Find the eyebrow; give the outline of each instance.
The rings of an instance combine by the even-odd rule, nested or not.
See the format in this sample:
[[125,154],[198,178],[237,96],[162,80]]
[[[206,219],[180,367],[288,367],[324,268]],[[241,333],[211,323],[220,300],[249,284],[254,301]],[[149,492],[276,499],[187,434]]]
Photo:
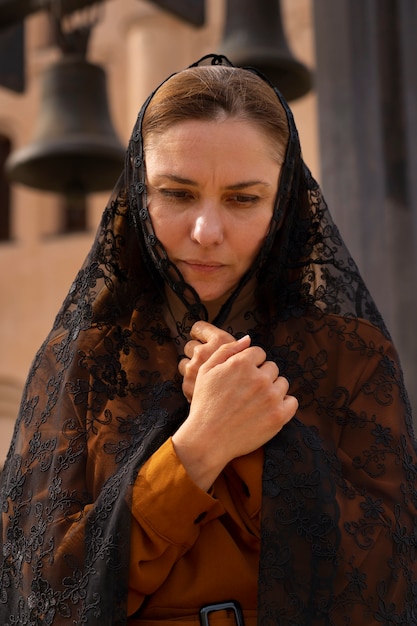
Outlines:
[[[251,180],[247,181],[243,181],[235,183],[231,185],[226,186],[226,189],[235,190],[240,190],[249,187],[260,185],[267,187],[272,186],[268,182],[260,180]],[[159,174],[158,173],[157,178],[165,178],[171,181],[179,184],[183,184],[193,186],[198,186],[197,182],[190,179],[185,178],[169,173]]]

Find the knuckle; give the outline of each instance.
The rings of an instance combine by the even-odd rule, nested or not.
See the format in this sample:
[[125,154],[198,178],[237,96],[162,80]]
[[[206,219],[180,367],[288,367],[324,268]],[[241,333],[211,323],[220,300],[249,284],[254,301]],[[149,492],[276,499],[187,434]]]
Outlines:
[[198,345],[194,345],[192,352],[192,358],[194,359],[198,358],[199,353],[200,355],[201,349],[201,344],[196,344]]
[[190,360],[186,365],[185,370],[188,377],[192,375],[197,369],[198,371],[198,367],[194,362],[194,360]]
[[253,346],[252,349],[254,351],[255,357],[262,361],[266,362],[266,353],[264,349],[258,346]]
[[192,358],[193,363],[200,364],[206,360],[205,356],[206,350],[204,345],[200,344],[195,346],[193,353]]
[[197,334],[203,331],[207,323],[202,320],[197,320],[193,325],[191,330],[192,332],[192,334]]

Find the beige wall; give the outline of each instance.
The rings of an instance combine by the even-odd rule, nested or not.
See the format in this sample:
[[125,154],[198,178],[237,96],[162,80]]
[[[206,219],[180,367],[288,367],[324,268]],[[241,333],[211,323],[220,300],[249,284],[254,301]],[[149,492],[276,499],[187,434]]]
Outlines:
[[[53,235],[57,219],[57,197],[17,185],[12,186],[12,241],[0,245],[0,466],[6,454],[19,404],[21,392],[31,361],[50,328],[56,313],[91,244],[95,229],[109,193],[93,195],[89,201],[89,231],[81,234]],[[201,29],[194,28],[160,10],[150,2],[138,0],[107,0],[101,20],[93,32],[88,59],[103,65],[107,73],[109,100],[114,124],[123,143],[127,142],[139,108],[148,93],[167,75],[184,67],[206,53],[216,51],[221,37],[224,15],[224,0],[207,0],[207,24]],[[27,88],[24,94],[16,94],[0,87],[0,133],[10,136],[15,149],[30,143],[39,106],[39,78],[43,68],[56,59],[56,51],[50,48],[45,14],[40,13],[27,18]],[[290,44],[296,56],[310,66],[314,67],[311,0],[282,0],[281,4]],[[300,134],[305,160],[318,176],[317,124],[315,94],[311,93],[293,104],[293,110]]]

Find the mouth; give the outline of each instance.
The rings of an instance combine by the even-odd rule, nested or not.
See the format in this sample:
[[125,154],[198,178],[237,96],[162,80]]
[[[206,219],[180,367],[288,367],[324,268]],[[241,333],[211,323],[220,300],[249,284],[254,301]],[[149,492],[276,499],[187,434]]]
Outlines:
[[206,273],[214,273],[225,266],[221,263],[213,261],[206,261],[196,260],[190,259],[192,260],[183,260],[182,262],[184,266],[190,269],[195,272]]

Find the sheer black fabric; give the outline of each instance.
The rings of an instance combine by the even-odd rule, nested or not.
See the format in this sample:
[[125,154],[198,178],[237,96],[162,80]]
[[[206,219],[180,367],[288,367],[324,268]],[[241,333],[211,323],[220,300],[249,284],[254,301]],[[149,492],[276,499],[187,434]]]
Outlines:
[[[277,90],[288,119],[290,137],[270,233],[254,265],[217,316],[216,324],[238,336],[247,332],[290,381],[290,392],[300,400],[297,415],[265,448],[259,582],[259,625],[417,624],[417,529],[416,456],[410,411],[398,359],[385,326],[333,222],[319,188],[302,161],[297,133],[290,111]],[[147,102],[138,117],[127,152],[126,165],[102,217],[95,242],[29,372],[13,439],[1,479],[2,531],[0,622],[3,626],[51,624],[121,625],[126,623],[131,489],[140,467],[186,418],[189,406],[182,393],[177,362],[193,321],[208,315],[194,290],[186,284],[155,236],[147,209],[141,125]],[[185,318],[176,321],[177,335],[167,319],[164,289],[168,285],[184,304]],[[256,278],[256,294],[249,308],[239,313],[239,297],[246,283]],[[224,58],[213,57],[213,64],[229,64]]]

